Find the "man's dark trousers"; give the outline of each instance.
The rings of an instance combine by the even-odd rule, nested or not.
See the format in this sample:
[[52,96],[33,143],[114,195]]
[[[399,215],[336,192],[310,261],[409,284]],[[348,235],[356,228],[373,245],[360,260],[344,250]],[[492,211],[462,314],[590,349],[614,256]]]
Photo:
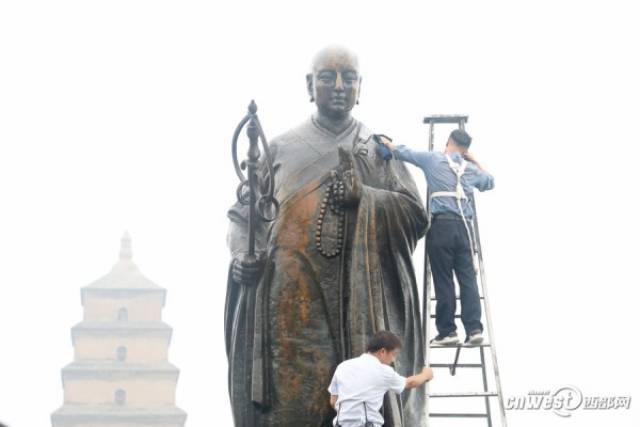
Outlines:
[[468,235],[462,218],[454,214],[447,214],[443,215],[435,215],[427,235],[427,246],[433,277],[436,300],[436,326],[440,336],[446,336],[456,330],[455,320],[456,300],[453,273],[455,271],[460,289],[461,305],[461,317],[467,336],[473,331],[483,330],[481,319],[481,308],[475,271]]

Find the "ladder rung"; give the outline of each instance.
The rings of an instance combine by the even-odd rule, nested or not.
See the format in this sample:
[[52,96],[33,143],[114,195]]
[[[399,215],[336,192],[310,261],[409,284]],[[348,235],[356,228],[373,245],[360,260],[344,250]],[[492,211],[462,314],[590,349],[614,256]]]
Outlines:
[[480,368],[484,365],[477,363],[479,364],[451,364],[437,363],[433,363],[429,365],[432,368],[450,368],[454,366],[457,368]]
[[488,414],[474,413],[432,413],[427,415],[430,417],[453,418],[486,418]]
[[[455,314],[454,317],[457,318],[461,318],[461,315],[459,314]],[[432,319],[437,317],[436,316],[435,314],[431,314],[430,316]]]
[[484,342],[480,344],[473,344],[461,343],[453,345],[450,344],[446,345],[430,343],[428,348],[454,348],[461,347],[466,348],[485,347],[489,347],[492,345],[488,342]]
[[[438,300],[434,297],[431,297],[431,301],[436,301]],[[456,300],[460,300],[460,296],[458,295],[456,295]],[[484,298],[484,296],[479,296],[479,299],[483,300]]]
[[424,118],[422,123],[447,123],[458,124],[462,119],[466,123],[468,119],[468,115],[432,115]]
[[487,391],[488,392],[473,392],[451,393],[432,393],[427,397],[437,398],[441,398],[464,397],[496,397],[499,395],[495,392],[491,392]]

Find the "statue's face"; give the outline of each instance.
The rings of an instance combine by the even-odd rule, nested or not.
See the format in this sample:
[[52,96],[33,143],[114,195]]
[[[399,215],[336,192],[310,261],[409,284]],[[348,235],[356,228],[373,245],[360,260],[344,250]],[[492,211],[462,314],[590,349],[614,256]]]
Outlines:
[[308,76],[308,89],[316,104],[320,113],[333,118],[342,118],[348,115],[358,100],[361,79],[358,70],[357,58],[347,52],[336,50],[319,56],[314,65],[313,73]]

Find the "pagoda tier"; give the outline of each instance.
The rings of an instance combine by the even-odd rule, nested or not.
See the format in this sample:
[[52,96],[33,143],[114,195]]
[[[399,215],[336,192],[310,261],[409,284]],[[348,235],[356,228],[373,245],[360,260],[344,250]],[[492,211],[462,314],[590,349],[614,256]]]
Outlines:
[[169,363],[145,364],[123,363],[97,363],[75,362],[62,369],[62,377],[65,404],[96,405],[113,402],[115,390],[126,390],[126,405],[133,408],[146,408],[152,406],[169,406],[175,404],[175,391],[179,374],[179,369]]
[[124,360],[134,363],[156,363],[168,360],[168,349],[172,334],[172,328],[164,322],[94,322],[84,321],[72,328],[72,342],[74,346],[76,361],[123,361],[122,348],[126,350]]
[[91,406],[82,406],[76,407],[64,406],[52,415],[53,425],[58,426],[81,427],[120,427],[124,426],[131,427],[183,427],[185,423],[187,415],[184,411],[178,408],[174,407],[147,409],[139,409],[119,407]]

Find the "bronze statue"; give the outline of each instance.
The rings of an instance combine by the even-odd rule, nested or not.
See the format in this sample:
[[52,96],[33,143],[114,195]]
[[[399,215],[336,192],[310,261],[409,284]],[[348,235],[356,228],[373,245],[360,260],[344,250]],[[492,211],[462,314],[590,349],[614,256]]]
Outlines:
[[[413,179],[400,161],[384,158],[377,148],[376,136],[351,116],[351,110],[358,102],[361,81],[357,57],[345,49],[331,46],[317,54],[306,82],[309,94],[318,111],[308,120],[270,142],[269,153],[272,161],[274,194],[281,208],[274,222],[255,220],[255,257],[246,257],[248,233],[248,206],[239,202],[231,208],[228,215],[231,221],[228,240],[233,259],[229,272],[225,318],[226,345],[229,362],[229,389],[235,425],[239,427],[270,426],[330,426],[335,413],[329,404],[328,386],[335,368],[339,362],[364,352],[367,338],[379,329],[391,330],[403,339],[403,349],[395,367],[404,377],[418,371],[424,366],[424,341],[420,320],[418,295],[411,253],[426,230],[426,215]],[[401,397],[387,396],[384,407],[385,426],[424,426],[424,392],[422,388],[404,392]],[[263,160],[257,174],[265,185],[271,185],[267,168]]]

